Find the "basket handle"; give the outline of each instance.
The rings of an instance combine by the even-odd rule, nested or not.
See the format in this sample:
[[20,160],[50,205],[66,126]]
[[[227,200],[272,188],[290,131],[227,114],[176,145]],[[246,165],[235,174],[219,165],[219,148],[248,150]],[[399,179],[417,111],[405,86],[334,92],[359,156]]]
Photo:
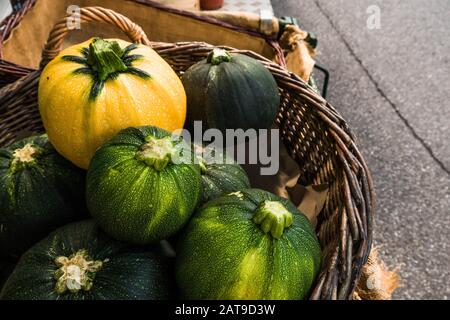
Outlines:
[[[133,22],[128,18],[110,9],[99,7],[85,7],[80,9],[80,14],[79,18],[81,23],[98,22],[108,23],[117,27],[121,30],[129,37],[132,42],[147,45],[151,44],[142,28]],[[43,51],[40,66],[44,67],[59,54],[62,48],[62,44],[70,30],[68,26],[70,19],[74,19],[74,15],[67,15],[64,19],[60,20],[53,28],[49,35],[48,39]]]

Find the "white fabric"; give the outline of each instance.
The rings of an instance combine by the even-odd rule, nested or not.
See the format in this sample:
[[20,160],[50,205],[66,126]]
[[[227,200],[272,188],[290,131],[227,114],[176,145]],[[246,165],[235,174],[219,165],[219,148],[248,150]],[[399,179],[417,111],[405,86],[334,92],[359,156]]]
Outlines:
[[270,0],[224,0],[224,6],[219,10],[221,11],[244,12],[255,13],[260,14],[261,10],[269,10],[273,15],[273,8],[271,4]]

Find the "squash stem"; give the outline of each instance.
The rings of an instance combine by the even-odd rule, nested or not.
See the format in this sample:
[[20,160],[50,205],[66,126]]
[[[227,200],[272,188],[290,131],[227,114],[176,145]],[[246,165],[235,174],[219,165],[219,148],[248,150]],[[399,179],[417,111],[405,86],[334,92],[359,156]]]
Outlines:
[[41,151],[40,148],[37,147],[31,144],[26,144],[25,146],[19,149],[16,149],[13,154],[11,165],[12,172],[16,172],[27,167],[27,165],[31,165],[35,163],[36,159],[39,155]]
[[198,156],[200,171],[201,169],[201,174],[203,175],[207,173],[208,172],[207,168],[207,164],[205,160],[203,158],[199,157]]
[[283,234],[285,229],[291,226],[293,222],[293,217],[292,213],[287,210],[280,202],[276,201],[263,201],[258,207],[255,212],[253,217],[253,221],[260,226],[261,230],[265,233],[270,233],[274,238],[279,239]]
[[141,150],[136,153],[136,159],[143,161],[146,165],[151,166],[158,171],[162,171],[172,160],[172,158],[175,154],[176,148],[173,141],[171,137],[165,137],[160,139],[153,137],[147,137],[147,143],[142,146]]
[[213,65],[218,65],[223,62],[230,62],[232,59],[232,57],[226,50],[222,49],[216,48],[208,55],[207,60],[207,62]]
[[107,41],[96,37],[90,45],[89,55],[87,61],[90,66],[97,72],[99,80],[105,81],[113,74],[126,71],[128,68],[125,64],[122,59],[124,52],[116,41]]
[[92,288],[95,274],[98,271],[102,268],[104,262],[108,261],[90,261],[86,250],[80,250],[69,257],[60,256],[55,259],[55,264],[60,268],[56,270],[54,276],[56,281],[55,290],[57,294],[63,294],[67,291],[75,294],[81,290],[88,291]]

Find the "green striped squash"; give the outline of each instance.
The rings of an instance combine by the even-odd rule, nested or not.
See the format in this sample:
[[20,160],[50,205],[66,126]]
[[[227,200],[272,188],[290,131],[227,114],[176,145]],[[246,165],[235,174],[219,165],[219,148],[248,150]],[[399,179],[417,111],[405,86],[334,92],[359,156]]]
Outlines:
[[98,223],[108,234],[117,239],[133,243],[144,244],[155,242],[169,237],[177,232],[187,223],[200,199],[202,188],[200,172],[200,166],[193,161],[194,153],[183,140],[173,138],[171,134],[164,130],[154,127],[131,127],[122,131],[99,149],[92,160],[88,171],[87,182],[87,202],[89,210]]
[[23,139],[6,148],[0,150],[0,258],[18,258],[27,249],[56,228],[73,221],[78,220],[84,216],[80,213],[86,212],[85,199],[85,171],[77,168],[57,153],[48,140],[46,134]]
[[143,247],[135,246],[114,240],[108,236],[97,226],[93,220],[86,220],[70,224],[58,229],[28,250],[22,257],[1,291],[0,299],[5,300],[152,300],[167,299],[171,297],[173,286],[171,278],[171,261],[163,255],[160,246]]
[[182,76],[182,80],[187,96],[187,116],[186,127],[191,130],[195,121],[202,121],[204,126],[208,128],[216,128],[225,133],[226,129],[267,129],[273,124],[280,104],[280,96],[278,86],[276,81],[270,72],[262,63],[257,60],[245,55],[230,53],[221,49],[214,49],[207,58],[190,67]]
[[320,268],[321,258],[320,247],[313,228],[305,216],[299,212],[293,204],[286,200],[265,191],[254,189],[250,189],[228,194],[206,203],[194,216],[178,243],[176,267],[176,279],[184,299],[302,299],[307,296]]

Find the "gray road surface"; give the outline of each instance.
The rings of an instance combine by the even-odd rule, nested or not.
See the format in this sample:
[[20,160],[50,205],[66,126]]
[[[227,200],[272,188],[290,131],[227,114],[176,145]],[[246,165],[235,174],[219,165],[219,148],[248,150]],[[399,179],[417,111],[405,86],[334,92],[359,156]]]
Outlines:
[[[375,236],[375,245],[382,246],[382,257],[390,265],[401,265],[402,287],[395,294],[396,299],[450,299],[450,2],[446,0],[392,0],[388,1],[362,0],[292,0],[272,1],[276,16],[286,15],[298,17],[303,29],[314,31],[319,37],[319,52],[318,61],[329,68],[332,77],[328,100],[343,114],[358,137],[358,141],[374,176],[378,199]],[[367,26],[368,15],[367,10],[370,5],[377,5],[380,9],[380,29],[370,30]]]

